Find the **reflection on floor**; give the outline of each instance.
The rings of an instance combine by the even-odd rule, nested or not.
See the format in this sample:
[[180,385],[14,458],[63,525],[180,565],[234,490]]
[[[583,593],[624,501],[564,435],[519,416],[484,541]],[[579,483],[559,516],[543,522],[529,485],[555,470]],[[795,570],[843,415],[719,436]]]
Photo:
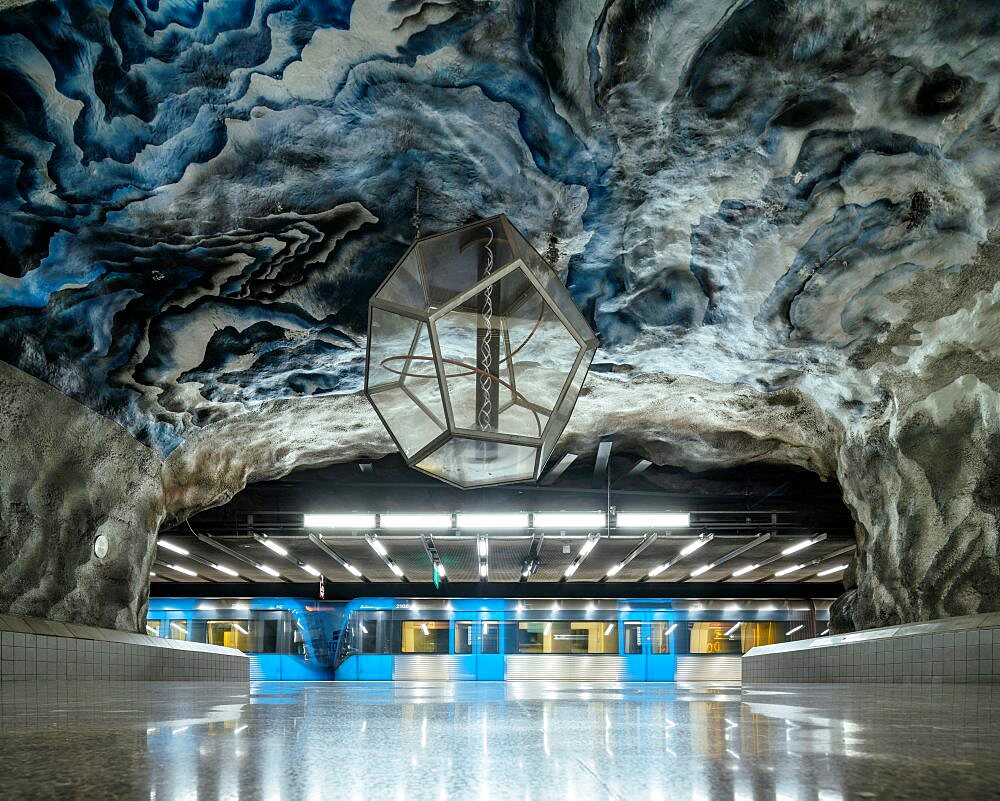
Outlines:
[[361,684],[263,683],[245,684],[94,683],[82,684],[5,684],[0,692],[0,773],[4,798],[294,799],[457,800],[621,799],[631,801],[690,799],[974,799],[997,798],[1000,784],[997,743],[1000,732],[1000,686],[780,686],[751,688],[634,684],[555,685],[543,683]]

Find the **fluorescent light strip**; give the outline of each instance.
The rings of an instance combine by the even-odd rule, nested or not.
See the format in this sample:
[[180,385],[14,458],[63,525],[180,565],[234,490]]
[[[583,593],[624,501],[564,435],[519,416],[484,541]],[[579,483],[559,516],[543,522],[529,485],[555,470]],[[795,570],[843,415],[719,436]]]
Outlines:
[[446,577],[446,570],[444,564],[439,561],[436,564],[438,576],[443,578]]
[[663,572],[667,569],[668,565],[666,562],[655,567],[649,571],[648,576],[653,577],[657,576]]
[[552,626],[551,622],[547,622],[544,627],[543,631],[543,635],[547,636],[550,635]]
[[303,519],[304,528],[330,529],[369,530],[375,529],[375,514],[304,514]]
[[577,529],[598,528],[606,526],[606,516],[604,512],[556,512],[552,513],[535,513],[532,518],[535,529]]
[[606,575],[609,577],[612,577],[616,575],[623,569],[623,565],[621,563],[617,563],[608,570]]
[[194,571],[190,570],[182,566],[175,564],[170,564],[167,566],[176,571],[189,576],[193,577],[197,577],[199,575]]
[[627,513],[619,512],[616,516],[616,528],[687,528],[690,524],[690,515],[686,513],[645,513],[641,512]]
[[232,623],[233,628],[234,628],[238,631],[244,635],[248,635],[248,630],[241,625],[237,623]]
[[489,548],[488,541],[485,537],[478,538],[478,545],[477,545],[479,557],[483,559],[487,557]]
[[320,571],[314,567],[306,563],[300,565],[301,569],[311,575],[317,577],[321,575]]
[[578,563],[574,562],[567,567],[565,571],[564,575],[568,578],[575,574],[579,566]]
[[261,541],[263,545],[275,553],[282,556],[287,556],[288,552],[287,550],[272,540],[268,538]]
[[839,572],[847,569],[848,565],[847,564],[843,564],[821,571],[816,574],[818,576],[824,576]]
[[712,539],[712,534],[704,538],[696,540],[683,548],[679,553],[680,556],[685,556],[689,555],[702,547]]
[[189,555],[189,551],[182,547],[166,540],[158,540],[157,544],[169,550],[182,555]]
[[384,529],[451,529],[452,519],[450,514],[381,514],[379,519],[380,527]]
[[479,566],[479,573],[480,577],[486,577],[488,573],[488,566],[486,562],[481,562]]
[[362,577],[362,572],[350,563],[344,563],[343,566],[346,570],[356,577]]
[[724,636],[728,637],[738,630],[742,624],[742,622],[736,622],[730,629],[725,632]]
[[711,569],[715,565],[711,564],[706,564],[697,568],[690,573],[690,577],[695,577],[700,575],[706,572]]
[[597,538],[590,538],[584,543],[579,552],[578,557],[581,559],[587,556],[594,548],[598,542]]
[[392,571],[396,576],[401,577],[403,576],[403,571],[396,563],[392,562],[388,564]]
[[385,547],[378,539],[371,537],[366,540],[371,548],[381,557],[387,557],[387,551]]
[[528,527],[528,513],[457,513],[456,518],[456,527],[460,529],[498,530],[507,529],[524,529]]
[[670,635],[677,627],[677,623],[672,623],[668,628],[665,633],[666,635]]
[[812,539],[807,539],[794,544],[782,550],[781,554],[786,556],[805,549],[814,543]]
[[797,632],[803,628],[804,628],[804,625],[799,625],[794,627],[786,632],[786,636],[789,636]]
[[171,622],[170,627],[186,635],[187,631],[185,625],[175,622]]
[[821,632],[819,636],[825,636],[825,635],[829,634],[829,628],[826,628]]
[[797,571],[806,566],[801,564],[797,564],[792,566],[787,567],[775,572],[773,576],[783,576]]
[[272,576],[279,577],[280,573],[276,570],[268,565],[261,563],[257,564],[258,569]]
[[224,573],[231,576],[239,576],[238,572],[226,566],[219,564],[213,564],[214,569]]
[[421,631],[424,636],[429,636],[429,631],[428,627],[426,623],[421,623],[420,626]]
[[609,636],[614,628],[615,624],[613,622],[608,624],[606,628],[604,630],[604,636]]
[[760,566],[755,563],[754,564],[750,564],[738,569],[731,574],[732,577],[738,577],[746,574],[758,568]]

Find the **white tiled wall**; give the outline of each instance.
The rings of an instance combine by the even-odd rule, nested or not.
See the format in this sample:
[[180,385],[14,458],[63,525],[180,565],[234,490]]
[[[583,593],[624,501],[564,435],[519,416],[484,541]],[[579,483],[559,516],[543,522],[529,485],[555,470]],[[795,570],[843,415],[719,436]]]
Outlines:
[[0,682],[63,679],[105,681],[137,680],[194,681],[248,681],[248,660],[245,654],[233,649],[37,619],[0,615]]
[[753,648],[743,656],[743,683],[835,683],[839,682],[910,683],[1000,683],[1000,613],[941,619],[927,622]]

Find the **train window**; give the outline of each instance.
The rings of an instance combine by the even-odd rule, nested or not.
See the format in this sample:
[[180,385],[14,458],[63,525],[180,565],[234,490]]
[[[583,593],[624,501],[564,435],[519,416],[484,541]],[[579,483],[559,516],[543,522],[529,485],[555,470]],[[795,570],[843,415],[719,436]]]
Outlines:
[[145,627],[147,635],[156,637],[157,636],[161,636],[161,620],[147,620]]
[[651,650],[652,654],[665,655],[671,653],[670,640],[670,631],[673,625],[668,622],[655,622],[651,624]]
[[431,621],[408,621],[402,621],[402,653],[433,653],[448,654],[448,645],[449,622],[445,620]]
[[[252,621],[254,636],[252,638],[256,643],[255,653],[279,653],[279,640],[278,636],[280,620],[271,617],[270,619],[263,619]],[[270,616],[275,613],[263,613]]]
[[508,654],[519,653],[519,624],[513,621],[509,621],[502,624],[504,628],[503,643],[503,652]]
[[486,654],[495,654],[499,653],[499,646],[500,640],[499,635],[500,627],[498,622],[490,621],[482,621],[482,630],[481,653]]
[[359,627],[359,635],[360,653],[367,654],[377,653],[377,639],[379,623],[378,619],[374,615],[360,618]]
[[183,619],[178,620],[169,620],[169,638],[176,640],[188,640],[188,627],[187,622]]
[[641,634],[641,622],[624,622],[624,654],[637,654],[642,653]]
[[216,620],[207,622],[206,643],[239,649],[244,652],[249,652],[249,629],[246,621],[224,621]]
[[518,640],[518,653],[541,654],[585,654],[618,653],[617,623],[606,621],[532,621],[519,623]]
[[455,654],[468,654],[473,653],[473,623],[469,621],[455,622]]
[[739,630],[740,650],[744,653],[755,646],[772,644],[785,641],[784,631],[788,628],[788,624],[771,621],[765,622],[743,622]]
[[690,634],[690,654],[725,654],[740,653],[740,641],[739,626],[735,627],[735,632],[733,622],[696,622],[689,624]]

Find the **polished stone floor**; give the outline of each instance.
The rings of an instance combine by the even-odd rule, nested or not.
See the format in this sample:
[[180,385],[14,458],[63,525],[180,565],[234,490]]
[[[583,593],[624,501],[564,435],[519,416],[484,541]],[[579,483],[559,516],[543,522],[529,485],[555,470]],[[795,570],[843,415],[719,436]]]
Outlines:
[[157,683],[5,684],[0,687],[0,797],[7,799],[280,799],[397,801],[462,799],[673,801],[677,799],[977,799],[1000,798],[1000,686],[782,686],[749,688],[639,684],[508,684],[264,683],[245,685]]

